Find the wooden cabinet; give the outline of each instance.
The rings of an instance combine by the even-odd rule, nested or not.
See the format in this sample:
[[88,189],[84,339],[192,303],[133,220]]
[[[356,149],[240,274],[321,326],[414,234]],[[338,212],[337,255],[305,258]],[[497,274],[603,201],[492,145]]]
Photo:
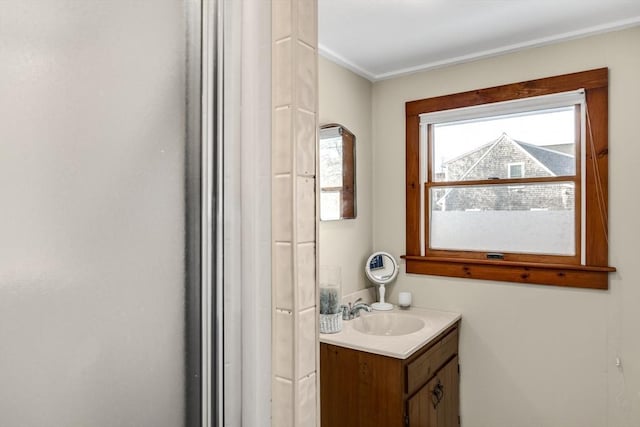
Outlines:
[[458,358],[456,356],[437,372],[435,376],[413,396],[408,399],[408,427],[442,427],[459,426],[459,421],[458,411],[459,405],[459,385]]
[[325,343],[321,343],[320,358],[321,405],[321,427],[341,426],[360,427],[459,427],[459,408],[458,323],[445,331],[436,338],[405,360],[354,350]]

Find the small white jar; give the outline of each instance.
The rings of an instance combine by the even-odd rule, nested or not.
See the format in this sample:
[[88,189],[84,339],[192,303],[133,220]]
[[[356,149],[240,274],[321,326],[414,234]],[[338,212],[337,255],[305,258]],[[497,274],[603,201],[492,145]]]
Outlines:
[[398,304],[400,308],[407,309],[411,306],[412,302],[412,294],[409,292],[400,292],[398,295]]

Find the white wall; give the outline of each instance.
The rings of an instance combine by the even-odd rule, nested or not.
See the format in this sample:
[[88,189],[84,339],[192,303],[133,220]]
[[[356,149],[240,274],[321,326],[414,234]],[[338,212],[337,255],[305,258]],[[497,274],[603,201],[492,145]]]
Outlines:
[[320,56],[319,61],[319,124],[338,123],[343,125],[356,135],[356,179],[357,215],[356,219],[333,221],[321,221],[319,227],[319,265],[341,265],[343,296],[369,286],[364,273],[364,265],[373,248],[372,243],[372,220],[371,203],[372,181],[372,142],[371,133],[372,125],[371,118],[372,86],[369,81]]
[[[406,101],[601,67],[610,68],[610,195],[609,218],[610,264],[619,269],[611,276],[609,292],[412,275],[402,272],[391,289],[391,299],[395,301],[398,291],[413,291],[415,305],[462,312],[463,318],[461,341],[461,414],[463,427],[604,427],[640,426],[640,273],[635,269],[639,255],[640,229],[637,218],[640,206],[636,183],[640,181],[638,128],[640,87],[640,27],[534,49],[375,83],[373,90],[373,185],[377,190],[373,195],[373,247],[389,249],[397,257],[405,252],[405,139],[404,106]],[[622,369],[614,366],[616,355],[622,359]]]

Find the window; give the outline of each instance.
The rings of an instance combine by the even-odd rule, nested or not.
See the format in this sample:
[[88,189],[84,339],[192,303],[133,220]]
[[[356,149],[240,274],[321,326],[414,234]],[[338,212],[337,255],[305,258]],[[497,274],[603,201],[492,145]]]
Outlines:
[[473,278],[596,288],[608,288],[608,272],[615,270],[608,266],[607,217],[607,103],[608,81],[606,68],[410,102],[406,104],[407,148],[407,272]]
[[524,178],[524,162],[518,162],[516,163],[508,163],[508,178]]

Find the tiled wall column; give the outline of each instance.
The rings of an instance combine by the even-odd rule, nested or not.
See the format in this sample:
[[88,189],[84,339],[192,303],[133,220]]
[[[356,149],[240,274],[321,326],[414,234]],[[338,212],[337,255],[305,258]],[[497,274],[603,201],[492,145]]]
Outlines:
[[317,0],[272,0],[272,7],[272,126],[272,289],[273,295],[272,346],[272,427],[315,427],[317,418],[317,324],[315,276],[316,252],[315,164],[317,121]]

